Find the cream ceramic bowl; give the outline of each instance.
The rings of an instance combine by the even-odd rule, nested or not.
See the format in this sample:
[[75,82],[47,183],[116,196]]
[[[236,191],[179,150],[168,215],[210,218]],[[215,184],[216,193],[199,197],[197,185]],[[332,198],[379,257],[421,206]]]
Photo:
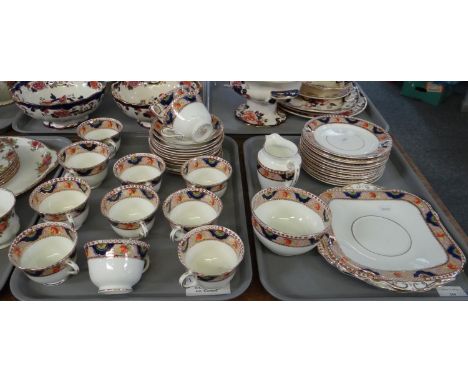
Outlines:
[[326,203],[313,194],[299,188],[286,187],[282,188],[268,188],[257,193],[253,198],[251,203],[252,217],[254,232],[259,241],[274,253],[285,256],[299,255],[308,252],[314,248],[330,228],[331,213]]
[[46,126],[60,129],[72,127],[87,119],[89,115],[97,109],[101,102],[104,94],[105,86],[105,82],[97,81],[20,81],[9,83],[10,93],[17,106],[26,114],[35,119],[42,120]]

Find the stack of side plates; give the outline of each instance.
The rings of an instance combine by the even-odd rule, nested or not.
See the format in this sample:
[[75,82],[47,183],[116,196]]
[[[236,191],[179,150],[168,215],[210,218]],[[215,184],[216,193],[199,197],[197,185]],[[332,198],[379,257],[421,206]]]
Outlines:
[[9,141],[4,139],[0,139],[0,186],[4,185],[12,179],[17,173],[20,166],[20,161],[18,156],[14,148]]
[[315,117],[323,115],[331,115],[354,116],[364,111],[367,105],[367,98],[364,96],[355,83],[351,82],[347,82],[345,87],[336,91],[335,93],[324,93],[324,95],[313,95],[305,90],[306,88],[304,82],[299,96],[295,98],[284,101],[279,101],[280,108],[291,114],[307,118]]
[[224,128],[222,123],[216,116],[212,115],[213,134],[204,143],[197,143],[190,141],[179,140],[176,138],[170,138],[164,137],[161,133],[163,126],[159,121],[153,121],[150,132],[149,139],[149,145],[152,152],[160,157],[165,161],[167,171],[174,173],[180,173],[181,166],[189,159],[199,156],[207,155],[216,156],[222,156],[222,146],[224,138]]
[[339,116],[325,116],[312,119],[306,123],[301,136],[300,147],[304,170],[319,181],[329,184],[341,186],[356,183],[371,183],[376,181],[383,175],[390,153],[392,145],[392,140],[389,134],[382,128],[370,122],[358,118]]

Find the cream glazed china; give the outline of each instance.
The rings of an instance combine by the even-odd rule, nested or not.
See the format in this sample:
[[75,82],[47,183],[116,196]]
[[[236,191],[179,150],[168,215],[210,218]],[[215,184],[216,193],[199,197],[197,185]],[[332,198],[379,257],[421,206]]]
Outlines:
[[187,270],[179,279],[180,286],[187,288],[197,286],[207,289],[213,289],[226,287],[234,276],[237,268],[244,256],[244,246],[242,241],[236,233],[225,227],[213,225],[207,225],[192,230],[183,237],[178,246],[178,256],[181,263]]
[[375,286],[395,291],[424,292],[452,281],[463,269],[466,259],[461,250],[448,233],[436,213],[428,203],[419,197],[406,191],[375,189],[367,187],[354,186],[349,188],[334,188],[319,195],[329,206],[333,214],[332,233],[336,239],[335,243],[322,240],[318,247],[320,254],[331,264],[343,272]]
[[123,185],[134,184],[146,185],[153,188],[156,193],[160,189],[162,181],[162,176],[165,171],[166,167],[164,160],[156,155],[148,153],[134,153],[123,157],[116,161],[113,167],[113,172],[115,176]]
[[265,136],[265,142],[263,148],[258,152],[257,159],[257,176],[262,188],[286,186],[294,186],[297,182],[300,174],[301,164],[302,160],[297,147],[294,143],[282,137],[276,133]]
[[0,250],[9,246],[11,242],[17,234],[20,228],[20,223],[19,218],[15,211],[15,207],[16,199],[14,195],[11,191],[1,188],[0,189]]
[[70,176],[82,179],[93,189],[99,187],[106,177],[108,172],[108,163],[114,151],[106,144],[96,141],[79,141],[64,148],[59,152],[58,157],[59,163],[66,171],[65,177]]
[[61,178],[55,178],[40,185],[31,192],[29,199],[29,203],[32,209],[36,211],[45,222],[65,222],[71,225],[74,229],[78,230],[88,217],[89,209],[89,205],[88,201],[91,193],[91,187],[83,180],[78,178],[66,177]]
[[271,188],[263,190],[254,195],[251,202],[252,222],[255,234],[259,241],[270,250],[278,255],[287,256],[300,255],[311,251],[324,236],[329,240],[334,240],[328,232],[330,227],[331,215],[330,209],[321,199],[309,192],[298,188],[285,187],[283,188]]
[[154,224],[155,216],[159,203],[159,198],[156,192],[152,188],[142,185],[135,185],[131,184],[113,189],[105,195],[101,201],[101,212],[109,221],[113,230],[121,237],[133,239],[146,237]]
[[98,288],[98,293],[107,295],[124,294],[132,292],[133,286],[139,282],[144,272],[149,268],[150,262],[148,253],[149,245],[141,241],[116,239],[118,240],[100,240],[89,242],[84,245],[84,249],[87,260],[90,279]]
[[81,122],[87,119],[89,115],[97,109],[103,99],[106,83],[99,81],[20,81],[9,83],[10,93],[17,106],[27,115],[35,119],[41,119],[46,126],[58,129],[69,128],[76,126]]
[[258,126],[275,126],[285,121],[286,117],[285,113],[277,109],[277,100],[284,100],[296,97],[299,93],[301,82],[293,81],[231,81],[230,86],[239,94],[247,99],[246,103],[239,106],[235,112],[236,117],[248,124]]
[[77,128],[77,135],[83,140],[92,140],[107,144],[112,151],[112,157],[114,156],[120,147],[121,141],[121,135],[123,128],[123,124],[119,121],[112,118],[102,117],[100,118],[96,118],[90,119],[80,124]]
[[202,188],[212,192],[219,197],[221,197],[226,193],[228,182],[232,174],[232,167],[229,162],[228,162],[222,158],[213,156],[199,156],[186,161],[181,170],[181,174],[188,187]]
[[137,120],[140,125],[146,128],[151,127],[151,121],[155,116],[150,110],[150,106],[154,104],[160,96],[175,94],[181,89],[187,88],[200,93],[202,88],[200,82],[190,81],[119,81],[112,84],[112,95],[118,107],[129,117]]
[[163,204],[163,211],[164,215],[169,222],[172,229],[170,235],[171,241],[180,241],[186,233],[197,227],[214,223],[221,213],[223,206],[222,201],[213,193],[205,189],[195,188],[187,188],[175,192],[167,197]]
[[75,261],[76,256],[77,232],[67,224],[63,223],[53,223],[49,222],[35,225],[20,233],[11,245],[8,256],[11,263],[17,268],[24,272],[28,278],[35,282],[45,285],[59,285],[66,281],[70,275],[75,275],[79,272],[79,268]]
[[58,164],[58,160],[56,151],[49,148],[41,142],[37,140],[30,139],[23,137],[2,137],[0,140],[0,145],[6,143],[15,149],[19,159],[20,166],[14,176],[7,182],[2,185],[2,187],[11,191],[17,196],[25,192],[42,181]]
[[[151,106],[150,109],[164,125],[161,131],[162,136],[169,139],[174,139],[177,141],[182,141],[200,143],[206,142],[212,135],[214,130],[211,121],[211,115],[197,92],[187,91],[181,89],[175,97],[173,94],[158,99],[158,102]],[[167,105],[167,97],[170,97],[171,102]]]

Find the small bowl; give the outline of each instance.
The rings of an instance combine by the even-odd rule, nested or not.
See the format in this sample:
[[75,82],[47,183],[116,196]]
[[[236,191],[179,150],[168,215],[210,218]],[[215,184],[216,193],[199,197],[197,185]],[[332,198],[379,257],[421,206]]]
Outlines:
[[42,120],[45,126],[60,129],[75,127],[81,122],[87,119],[89,115],[97,109],[103,98],[106,83],[101,81],[20,81],[16,82],[9,82],[10,93],[17,106],[26,114],[35,119]]
[[[58,162],[66,171],[65,177],[76,177],[85,180],[89,185],[93,189],[97,188],[103,182],[107,175],[109,161],[113,152],[108,145],[97,141],[80,141],[67,146],[58,152]],[[97,154],[102,157],[102,161],[96,162],[92,161],[93,165],[88,165],[89,161],[84,159],[82,163],[69,163],[70,158],[79,154],[86,154],[88,153]]]
[[153,188],[156,192],[160,190],[163,175],[166,169],[166,166],[164,160],[155,154],[145,153],[133,153],[125,156],[116,161],[113,167],[114,176],[119,180],[122,185],[132,184],[145,185]]
[[331,224],[331,211],[325,202],[315,195],[302,189],[290,187],[282,188],[267,188],[255,194],[251,201],[252,221],[254,232],[259,241],[273,252],[279,255],[288,256],[303,254],[313,249],[324,235],[328,234]]
[[[186,188],[175,192],[168,196],[164,202],[162,207],[164,216],[168,221],[172,229],[170,236],[171,240],[176,241],[180,241],[185,234],[195,228],[204,225],[213,224],[221,214],[223,208],[223,204],[220,198],[213,193],[205,189],[199,188]],[[185,203],[200,202],[204,204],[203,209],[199,205],[196,209],[193,203],[189,205]],[[177,221],[171,213],[177,210]],[[200,222],[200,217],[204,214],[204,220]],[[207,210],[206,206],[210,207]],[[195,217],[199,220],[194,220]]]
[[188,187],[204,188],[220,197],[224,195],[227,189],[227,185],[232,173],[232,167],[229,162],[220,157],[212,156],[199,156],[186,161],[181,168],[181,174]]
[[121,141],[121,135],[123,128],[123,124],[119,121],[112,118],[103,117],[99,118],[95,118],[84,121],[77,128],[77,135],[83,140],[92,140],[107,144],[113,151],[112,156],[114,156],[120,147]]
[[[88,201],[91,193],[91,187],[83,180],[78,178],[68,177],[55,178],[45,182],[36,187],[31,193],[29,199],[30,207],[39,214],[42,219],[47,222],[64,222],[70,224],[74,229],[78,230],[87,218],[89,211],[89,205]],[[76,191],[80,195],[75,204],[70,204],[71,200],[69,195],[56,196],[62,192],[68,192],[73,190],[76,198]],[[49,212],[41,208],[42,203],[52,197],[53,199],[49,201]],[[50,206],[54,207],[53,211],[50,211]]]
[[189,87],[201,92],[201,85],[199,82],[183,81],[117,81],[112,86],[112,95],[119,108],[129,117],[137,120],[140,125],[146,128],[150,128],[152,118],[156,117],[150,110],[150,106],[161,96],[167,93],[170,93],[181,87]]
[[91,281],[99,288],[98,293],[111,295],[112,294],[124,294],[132,292],[134,285],[139,282],[144,272],[149,268],[150,260],[147,253],[150,246],[142,241],[118,239],[112,240],[100,240],[89,242],[84,245],[84,250],[87,260],[89,273]]
[[[45,285],[59,285],[66,281],[70,275],[75,275],[79,272],[79,268],[75,261],[76,257],[76,247],[78,236],[76,231],[67,224],[47,222],[35,225],[27,229],[18,235],[11,245],[8,255],[10,262],[17,268],[24,272],[27,277],[33,281]],[[61,252],[62,257],[57,257],[56,261],[50,261],[47,251],[56,253]],[[28,260],[27,265],[22,259],[28,251]]]

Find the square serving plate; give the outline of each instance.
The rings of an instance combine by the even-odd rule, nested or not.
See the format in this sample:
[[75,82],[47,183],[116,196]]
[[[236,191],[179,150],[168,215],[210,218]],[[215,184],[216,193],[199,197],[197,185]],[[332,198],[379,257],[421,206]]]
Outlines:
[[454,280],[465,264],[465,256],[442,224],[437,214],[428,203],[417,196],[408,192],[397,190],[348,190],[336,188],[323,193],[319,196],[328,203],[332,213],[332,236],[336,238],[334,242],[323,240],[319,246],[319,251],[327,261],[342,271],[379,287],[399,291],[425,291]]

